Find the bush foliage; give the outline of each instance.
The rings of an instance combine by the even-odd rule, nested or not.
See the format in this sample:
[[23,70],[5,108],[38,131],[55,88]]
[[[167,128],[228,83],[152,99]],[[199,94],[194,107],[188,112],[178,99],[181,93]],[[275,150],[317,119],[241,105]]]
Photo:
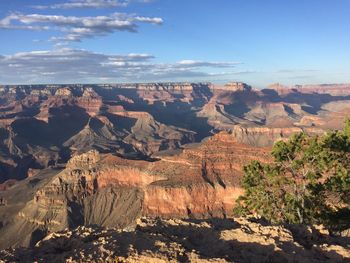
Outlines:
[[240,215],[254,215],[264,218],[272,223],[307,224],[323,224],[331,228],[339,230],[350,227],[350,119],[345,122],[343,131],[333,131],[320,136],[310,136],[304,133],[295,134],[287,141],[280,141],[275,144],[271,152],[273,161],[267,164],[255,161],[244,167],[244,173],[242,184],[245,192],[237,201],[235,212]]

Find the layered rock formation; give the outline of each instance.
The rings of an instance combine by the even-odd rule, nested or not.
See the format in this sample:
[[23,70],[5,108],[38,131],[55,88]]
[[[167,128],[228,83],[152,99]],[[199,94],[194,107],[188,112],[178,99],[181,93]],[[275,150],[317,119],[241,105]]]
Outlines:
[[308,94],[316,93],[317,94],[329,94],[333,96],[349,96],[350,94],[350,84],[333,84],[311,85],[303,85],[285,86],[281,84],[277,83],[270,85],[269,88],[277,91],[282,94],[287,94],[291,92],[298,92]]
[[242,174],[242,166],[253,160],[269,161],[269,149],[276,140],[285,139],[294,133],[302,131],[315,134],[341,127],[344,120],[350,113],[350,90],[347,86],[325,87],[277,87],[261,90],[257,90],[244,83],[231,83],[223,87],[205,83],[200,84],[182,83],[144,84],[48,86],[3,86],[0,93],[0,247],[32,246],[49,233],[85,225],[97,225],[105,227],[131,227],[139,216],[170,218],[222,218],[231,216],[235,200],[241,194],[240,181]]
[[318,133],[329,129],[340,128],[344,119],[350,112],[350,85],[330,85],[285,87],[281,85],[274,85],[267,89],[257,90],[244,83],[232,83],[222,86],[205,83],[148,83],[142,84],[86,85],[58,85],[2,86],[0,92],[0,185],[8,180],[20,180],[30,175],[30,171],[60,165],[76,154],[95,149],[101,152],[114,152],[125,157],[147,159],[160,151],[182,149],[186,144],[197,142],[221,130],[232,131],[244,142],[250,143],[254,146],[271,146],[274,139],[287,136],[296,131],[305,130]]
[[282,262],[313,262],[317,263],[326,262],[350,262],[350,250],[348,238],[331,237],[328,232],[319,226],[306,228],[300,227],[285,228],[280,226],[270,226],[244,219],[178,220],[157,220],[146,218],[141,218],[131,233],[129,229],[125,230],[111,229],[105,230],[97,228],[81,227],[75,230],[49,234],[32,249],[20,249],[1,251],[0,256],[4,262],[13,262],[22,261],[31,262],[35,261],[50,262],[183,262]]
[[[109,154],[103,154],[93,151],[74,157],[69,161],[65,169],[61,171],[50,170],[28,179],[5,191],[0,195],[5,205],[0,206],[0,224],[0,246],[4,248],[10,246],[29,246],[33,244],[49,232],[58,231],[83,225],[98,225],[108,227],[125,227],[130,225],[141,215],[153,217],[173,218],[171,217],[190,218],[225,217],[231,215],[235,200],[242,192],[239,183],[242,174],[241,167],[248,162],[255,159],[267,161],[269,157],[266,149],[259,149],[237,142],[231,133],[221,132],[200,145],[187,148],[180,154],[161,156],[156,161],[128,160]],[[22,236],[13,235],[20,230]],[[26,190],[26,194],[21,193]]]

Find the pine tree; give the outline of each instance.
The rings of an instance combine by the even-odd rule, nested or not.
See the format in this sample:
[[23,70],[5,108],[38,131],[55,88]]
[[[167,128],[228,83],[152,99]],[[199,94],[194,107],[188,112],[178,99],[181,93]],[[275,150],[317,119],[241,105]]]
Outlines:
[[325,154],[329,171],[329,176],[325,182],[326,195],[330,197],[328,202],[332,208],[332,210],[324,215],[325,224],[329,225],[330,228],[334,230],[350,229],[350,119],[346,119],[343,131],[334,131],[324,136],[323,144],[326,154]]
[[275,144],[272,150],[273,163],[265,164],[255,161],[244,167],[244,176],[242,180],[242,186],[246,192],[237,201],[235,212],[240,215],[254,215],[262,217],[273,223],[309,224],[322,223],[333,227],[346,228],[346,221],[350,227],[350,178],[350,120],[346,120],[343,131],[334,131],[321,136],[309,136],[304,133],[295,134],[287,141],[280,141]]

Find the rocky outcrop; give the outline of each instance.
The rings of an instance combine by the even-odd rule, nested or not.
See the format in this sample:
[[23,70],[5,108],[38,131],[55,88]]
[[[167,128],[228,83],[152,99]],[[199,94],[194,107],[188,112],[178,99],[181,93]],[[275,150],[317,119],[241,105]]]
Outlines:
[[253,88],[252,87],[244,83],[238,82],[232,82],[228,83],[223,86],[214,86],[213,89],[217,89],[229,91],[234,92],[244,92],[249,91]]
[[[103,164],[98,164],[100,156],[95,151],[91,151],[80,156],[74,157],[69,163],[66,169],[61,172],[52,171],[50,175],[45,177],[45,182],[40,174],[14,189],[6,190],[3,198],[6,206],[0,219],[1,224],[0,233],[0,246],[29,246],[41,239],[47,232],[60,231],[67,228],[74,228],[81,225],[97,225],[109,227],[125,227],[133,223],[141,214],[143,194],[141,190],[131,184],[121,188],[122,184],[118,184],[118,173],[109,173],[109,168],[105,169]],[[26,188],[33,189],[34,184],[36,191],[27,193],[21,192]],[[16,235],[18,231],[22,232],[20,236]]]
[[244,144],[248,144],[252,146],[259,147],[269,147],[275,142],[279,140],[285,140],[294,134],[304,131],[310,134],[318,134],[324,132],[320,129],[314,128],[303,129],[298,127],[284,128],[278,128],[256,127],[243,127],[236,124],[231,131],[232,136],[238,141]]
[[[83,225],[92,225],[125,227],[131,225],[140,216],[171,218],[173,217],[188,218],[226,217],[232,214],[233,209],[236,198],[242,193],[239,182],[242,174],[241,166],[254,159],[268,160],[267,150],[259,149],[238,143],[232,135],[223,132],[206,141],[201,145],[185,149],[182,153],[171,156],[155,156],[158,160],[152,161],[130,160],[121,158],[110,154],[101,154],[93,150],[74,157],[68,162],[66,168],[58,173],[54,171],[42,181],[40,174],[23,182],[15,188],[6,190],[3,194],[7,201],[6,205],[7,213],[0,217],[0,244],[2,248],[10,246],[29,246],[49,232],[58,231]],[[37,180],[39,184],[34,192],[29,195],[23,196],[24,188],[31,188]],[[20,237],[12,234],[17,231],[23,231]],[[19,202],[23,205],[18,206],[18,198],[24,198]]]
[[94,167],[100,160],[101,157],[98,151],[94,150],[92,150],[88,152],[80,155],[75,156],[69,160],[66,167],[69,169],[74,169],[78,167],[81,168],[86,168],[90,169]]
[[77,98],[76,99],[76,105],[86,110],[87,114],[92,117],[99,115],[101,108],[103,105],[103,101],[101,97],[95,92],[93,88],[89,87],[86,87],[83,91],[82,96]]
[[172,219],[165,220],[142,218],[137,221],[136,227],[123,230],[82,227],[72,230],[49,234],[32,249],[11,249],[0,252],[0,256],[4,262],[24,261],[29,262],[37,261],[50,262],[138,262],[260,262],[330,262],[348,262],[350,258],[350,250],[348,238],[332,237],[321,226],[307,227],[293,227],[271,226],[241,218],[233,219],[187,220]]
[[57,89],[56,93],[55,91],[55,96],[59,96],[68,97],[72,96],[73,94],[70,88],[69,87],[66,87],[62,88]]

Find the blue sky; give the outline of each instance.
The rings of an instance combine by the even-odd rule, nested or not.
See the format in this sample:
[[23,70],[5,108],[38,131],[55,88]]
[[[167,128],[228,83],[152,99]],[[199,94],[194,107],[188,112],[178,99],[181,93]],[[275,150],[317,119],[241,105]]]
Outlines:
[[350,0],[296,0],[290,1],[270,0],[96,0],[0,0],[0,83],[6,84],[25,83],[137,82],[152,81],[209,81],[219,83],[230,81],[243,81],[258,87],[263,87],[271,83],[278,82],[289,85],[294,84],[338,83],[350,82]]

